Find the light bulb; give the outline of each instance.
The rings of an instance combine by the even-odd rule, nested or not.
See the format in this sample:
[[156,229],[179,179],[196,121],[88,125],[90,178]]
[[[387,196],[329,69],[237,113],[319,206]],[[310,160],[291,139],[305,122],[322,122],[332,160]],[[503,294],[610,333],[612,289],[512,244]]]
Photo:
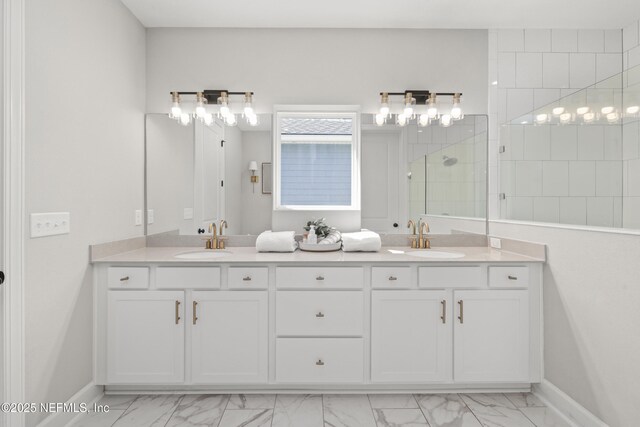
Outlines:
[[180,118],[180,124],[183,124],[181,125],[186,126],[190,124],[191,120],[191,115],[187,113],[181,113]]
[[452,116],[449,114],[445,114],[440,117],[440,125],[443,127],[447,127],[451,126],[452,122]]
[[386,116],[381,113],[379,113],[375,115],[375,121],[376,125],[380,126],[384,125]]
[[427,113],[429,117],[429,118],[434,119],[438,116],[438,110],[436,104],[436,95],[437,94],[433,93],[429,95],[429,96],[427,104],[428,106]]
[[220,105],[219,113],[221,117],[225,118],[231,114],[228,104],[228,94],[226,91],[222,91],[219,98],[217,100],[218,105]]
[[250,116],[248,122],[250,126],[257,126],[258,122],[258,118],[256,114],[254,114]]
[[586,107],[581,107],[577,108],[576,113],[579,115],[583,115],[589,112],[590,108],[585,106]]
[[407,116],[406,116],[403,114],[399,114],[396,118],[396,124],[400,126],[405,126],[407,123]]
[[553,115],[557,116],[561,116],[565,111],[565,108],[563,107],[554,107],[552,111]]
[[615,112],[611,112],[608,114],[606,116],[608,123],[614,124],[612,123],[617,123],[619,119],[619,115],[618,112],[613,111]]
[[535,119],[537,124],[542,124],[546,122],[548,118],[548,116],[546,113],[542,113],[537,115],[536,115]]
[[560,114],[559,118],[561,123],[564,124],[569,124],[572,118],[572,114],[567,112],[565,113]]
[[203,118],[203,121],[205,125],[210,126],[212,125],[214,121],[213,114],[209,113],[206,113]]
[[250,117],[250,116],[254,115],[254,111],[252,107],[252,96],[251,92],[246,92],[245,94],[244,113],[246,117]]
[[179,119],[182,113],[182,110],[180,106],[179,102],[175,102],[173,103],[172,104],[171,111],[171,115],[170,113],[171,118]]
[[634,106],[629,106],[626,110],[627,114],[638,114],[639,111],[640,113],[640,106],[636,106],[638,105]]
[[606,107],[602,107],[601,112],[605,116],[611,113],[615,110],[613,106],[604,106]]
[[424,113],[419,116],[418,123],[420,126],[425,127],[429,125],[430,123],[430,119],[428,115],[429,114]]
[[225,118],[230,115],[230,110],[227,104],[225,103],[226,104],[222,104],[220,108],[220,115]]
[[235,114],[227,114],[225,117],[225,121],[228,126],[234,126],[238,123],[237,122]]
[[590,123],[594,121],[596,116],[595,113],[591,112],[586,112],[588,113],[583,114],[583,119],[584,123]]
[[385,92],[381,94],[381,100],[380,113],[384,118],[388,117],[390,112],[389,101],[389,97],[388,93]]
[[197,101],[196,103],[195,114],[199,119],[203,119],[206,114],[206,110],[204,104],[205,104],[205,100],[202,92],[197,92],[196,95]]
[[412,97],[412,93],[408,92],[405,95],[404,109],[403,112],[405,116],[409,119],[413,116],[414,112],[413,105],[415,103],[415,99]]
[[460,100],[460,94],[456,93],[453,98],[453,105],[450,113],[454,121],[455,120],[459,120],[463,118],[462,110]]

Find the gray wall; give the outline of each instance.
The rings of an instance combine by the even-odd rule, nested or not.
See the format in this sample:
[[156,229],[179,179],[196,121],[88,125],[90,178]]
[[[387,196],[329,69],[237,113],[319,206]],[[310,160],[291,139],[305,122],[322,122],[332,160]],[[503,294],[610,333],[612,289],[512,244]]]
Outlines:
[[[262,182],[264,178],[262,175],[262,163],[267,163],[272,161],[272,137],[270,131],[249,131],[243,132],[241,168],[242,168],[241,184],[242,190],[242,234],[258,234],[266,230],[271,229],[272,217],[272,195],[262,194]],[[259,182],[255,184],[250,183],[250,171],[248,170],[249,162],[253,160],[257,162],[258,166],[256,173],[259,177]]]
[[[119,1],[105,0],[86,1],[78,0],[34,0],[26,2],[26,213],[65,211],[71,212],[71,234],[26,240],[25,322],[26,328],[26,402],[63,402],[92,381],[92,270],[88,262],[88,245],[143,235],[142,228],[134,226],[134,210],[143,208],[143,118],[145,107],[145,30]],[[36,425],[46,414],[28,415],[28,426]]]

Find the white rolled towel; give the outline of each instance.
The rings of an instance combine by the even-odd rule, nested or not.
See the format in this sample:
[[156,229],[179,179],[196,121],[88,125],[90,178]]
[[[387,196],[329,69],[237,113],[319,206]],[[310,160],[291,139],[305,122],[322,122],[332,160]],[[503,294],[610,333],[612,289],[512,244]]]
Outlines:
[[295,232],[293,231],[274,232],[270,231],[265,231],[258,236],[256,242],[256,249],[260,252],[294,252],[298,246],[295,240]]
[[368,252],[376,252],[380,250],[381,246],[381,238],[377,233],[367,230],[363,230],[363,231],[351,233],[342,233],[343,251],[348,252],[355,252],[359,251]]

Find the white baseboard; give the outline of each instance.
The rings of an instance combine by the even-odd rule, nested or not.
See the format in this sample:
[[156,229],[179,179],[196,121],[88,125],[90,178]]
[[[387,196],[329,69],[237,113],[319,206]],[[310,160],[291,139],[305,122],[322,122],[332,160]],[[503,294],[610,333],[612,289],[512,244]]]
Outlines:
[[532,392],[546,404],[555,409],[569,421],[576,426],[583,427],[610,427],[553,384],[547,380],[542,380],[542,382],[533,386]]
[[[65,403],[70,404],[74,403],[78,405],[84,403],[90,405],[102,397],[104,393],[104,387],[89,383],[75,394]],[[39,423],[37,427],[64,427],[70,424],[76,417],[83,416],[83,413],[63,412],[57,412],[52,414]]]

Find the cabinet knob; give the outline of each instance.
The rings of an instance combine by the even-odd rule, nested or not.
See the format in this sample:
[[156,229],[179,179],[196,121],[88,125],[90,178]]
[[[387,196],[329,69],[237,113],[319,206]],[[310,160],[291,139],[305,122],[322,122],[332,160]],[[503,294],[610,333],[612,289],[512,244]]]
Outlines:
[[326,316],[321,312],[322,311],[318,312],[315,316],[318,318],[323,318]]
[[130,277],[129,276],[126,276],[121,278],[120,279],[121,282],[129,281],[130,279]]
[[324,366],[325,364],[320,358],[316,363],[317,366]]
[[318,281],[324,281],[325,279],[324,277],[320,275],[321,276],[317,276],[316,279]]
[[388,280],[391,281],[396,281],[397,279],[397,277],[393,276],[389,276]]
[[511,280],[518,280],[517,276],[509,275],[508,274],[508,279]]
[[250,281],[252,280],[251,276],[247,276],[242,279],[244,281]]

